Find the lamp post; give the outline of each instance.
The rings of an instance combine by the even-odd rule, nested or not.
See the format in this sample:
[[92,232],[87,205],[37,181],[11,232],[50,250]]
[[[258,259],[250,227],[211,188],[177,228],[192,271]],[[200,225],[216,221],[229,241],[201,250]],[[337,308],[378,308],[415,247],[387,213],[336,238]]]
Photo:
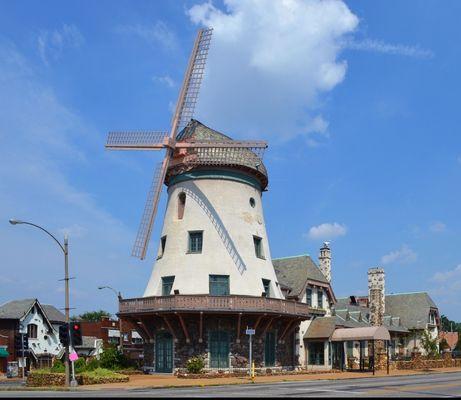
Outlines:
[[[65,316],[67,327],[69,323],[69,309],[70,311],[69,302],[69,285],[68,262],[68,238],[66,234],[64,237],[64,241],[62,245],[59,240],[47,230],[40,226],[29,222],[14,219],[10,219],[9,222],[10,224],[15,225],[21,224],[28,225],[35,227],[41,230],[50,236],[58,245],[63,252],[64,256],[65,278],[64,276],[65,288]],[[65,349],[65,382],[66,386],[70,386],[69,371],[69,346],[66,346]]]
[[[123,343],[122,324],[122,320],[119,316],[119,324],[120,342],[120,350],[123,354]],[[119,301],[122,299],[121,293],[119,290],[118,292],[113,288],[109,286],[99,286],[98,289],[100,290],[105,289],[109,289],[113,291],[117,297]]]

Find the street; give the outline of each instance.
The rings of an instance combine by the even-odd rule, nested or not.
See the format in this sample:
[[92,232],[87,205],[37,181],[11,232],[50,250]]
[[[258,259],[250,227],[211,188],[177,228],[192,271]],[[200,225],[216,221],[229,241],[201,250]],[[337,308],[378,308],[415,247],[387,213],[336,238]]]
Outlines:
[[119,390],[121,389],[103,390],[79,389],[75,391],[0,391],[0,397],[39,397],[43,396],[52,397],[135,397],[457,397],[461,396],[461,373],[441,373],[425,375],[390,377],[345,379],[301,382],[297,381],[278,383],[231,385],[181,388],[148,389],[150,388]]

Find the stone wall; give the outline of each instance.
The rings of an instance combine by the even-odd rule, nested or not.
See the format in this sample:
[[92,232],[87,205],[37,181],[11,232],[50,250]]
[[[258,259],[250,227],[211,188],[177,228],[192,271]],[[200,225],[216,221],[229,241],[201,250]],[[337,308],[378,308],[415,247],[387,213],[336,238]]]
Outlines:
[[442,358],[438,359],[428,359],[422,356],[418,353],[416,353],[414,358],[410,361],[395,361],[391,363],[395,365],[395,369],[401,370],[420,369],[448,368],[455,367],[461,367],[461,358],[453,359],[451,353],[448,352],[443,354]]
[[[229,362],[231,371],[236,371],[248,368],[249,346],[249,339],[245,332],[246,326],[254,327],[257,318],[252,316],[242,317],[240,335],[237,339],[237,328],[238,322],[236,316],[203,316],[203,332],[202,343],[199,339],[199,327],[200,321],[198,315],[187,316],[182,315],[190,339],[188,343],[178,317],[172,316],[167,317],[176,338],[173,344],[174,362],[174,370],[179,371],[185,370],[187,360],[194,356],[202,356],[205,362],[205,369],[210,371],[209,348],[209,332],[213,330],[221,330],[229,332],[229,351],[230,355]],[[292,369],[298,362],[294,353],[294,332],[299,324],[294,324],[282,342],[278,341],[280,336],[286,328],[288,321],[282,318],[274,318],[267,331],[274,331],[276,336],[276,348],[275,365],[267,368],[276,370],[285,369]],[[269,317],[265,317],[260,322],[252,341],[253,357],[255,368],[266,368],[264,361],[265,353],[265,345],[263,332],[269,322]],[[155,335],[160,332],[169,332],[168,326],[160,319],[156,319],[148,327],[152,340],[145,344],[144,365],[152,367],[155,365]]]

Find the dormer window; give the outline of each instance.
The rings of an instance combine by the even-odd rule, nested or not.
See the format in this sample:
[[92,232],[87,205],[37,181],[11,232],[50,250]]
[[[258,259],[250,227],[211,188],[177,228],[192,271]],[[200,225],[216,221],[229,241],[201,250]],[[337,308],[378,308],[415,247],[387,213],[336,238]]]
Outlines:
[[317,292],[317,302],[318,308],[323,308],[323,290],[321,289],[320,288]]
[[306,302],[309,307],[312,307],[312,289],[308,288],[306,290]]

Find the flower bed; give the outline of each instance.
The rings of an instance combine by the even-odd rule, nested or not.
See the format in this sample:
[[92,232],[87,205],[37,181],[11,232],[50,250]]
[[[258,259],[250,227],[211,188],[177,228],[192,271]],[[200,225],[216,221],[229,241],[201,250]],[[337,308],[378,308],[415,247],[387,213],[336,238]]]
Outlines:
[[[128,382],[129,380],[129,376],[113,372],[102,368],[98,368],[93,371],[83,372],[76,375],[76,379],[79,385],[85,385],[109,383]],[[65,386],[65,374],[52,372],[49,370],[35,370],[30,372],[27,378],[27,386],[33,387],[54,386]]]
[[[175,374],[178,378],[189,379],[199,379],[206,378],[204,379],[221,378],[240,377],[244,377],[248,376],[248,370],[242,370],[238,371],[231,372],[227,371],[205,371],[199,374],[195,374],[179,371]],[[255,376],[280,375],[297,375],[333,373],[342,373],[338,370],[316,371],[300,370],[296,371],[278,370],[268,368],[266,369],[257,369],[255,372]]]

